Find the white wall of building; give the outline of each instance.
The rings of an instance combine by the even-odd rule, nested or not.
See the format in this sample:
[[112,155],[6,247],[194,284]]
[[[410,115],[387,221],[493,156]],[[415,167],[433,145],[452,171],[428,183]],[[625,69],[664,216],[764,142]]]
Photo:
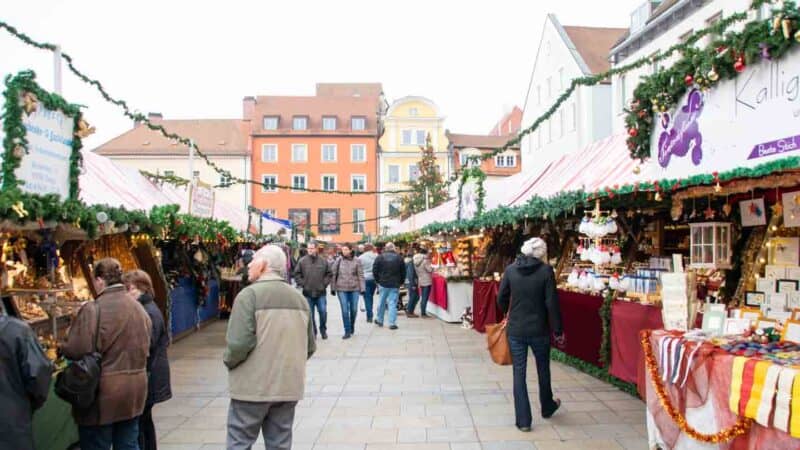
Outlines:
[[[115,156],[111,159],[116,163],[144,171],[163,174],[167,171],[173,171],[174,175],[186,179],[190,178],[188,159],[179,159],[171,157],[135,156],[131,157],[121,156]],[[224,201],[235,207],[241,207],[244,211],[250,203],[249,198],[250,186],[239,184],[235,184],[226,188],[215,188],[216,200]],[[214,157],[210,159],[221,168],[229,171],[234,176],[245,179],[250,179],[250,161],[248,157],[238,156],[234,157]],[[218,185],[221,181],[220,175],[201,159],[197,157],[194,162],[194,170],[199,172],[199,180],[212,185]]]
[[[679,22],[669,18],[668,23],[673,24],[671,28],[626,56],[611,62],[613,66],[629,64],[641,58],[655,55],[659,51],[667,49],[695,31],[706,28],[715,19],[719,17],[726,18],[735,13],[747,10],[751,4],[751,0],[713,0]],[[648,65],[620,76],[612,77],[612,93],[611,116],[613,120],[613,133],[621,133],[626,131],[623,107],[627,107],[633,97],[633,93],[637,85],[642,81],[642,77],[653,73],[660,68],[669,67],[681,56],[677,54],[670,59],[662,62],[657,65]],[[650,26],[654,26],[658,20],[668,20],[669,10],[654,21]],[[746,21],[733,25],[729,30],[740,30]],[[699,47],[703,47],[709,43],[708,38],[698,42]],[[769,16],[769,5],[760,13],[765,17]],[[680,0],[673,9],[678,8],[689,0]],[[753,11],[748,20],[755,19],[759,15]],[[645,29],[633,33],[629,39],[634,38]]]
[[[610,120],[607,116],[610,86],[606,85],[599,85],[593,87],[579,86],[552,117],[540,125],[538,129],[524,137],[521,146],[522,172],[532,174],[541,170],[550,162],[568,153],[579,150],[589,144],[610,134]],[[522,120],[522,130],[530,127],[555,101],[569,86],[572,79],[586,75],[575,50],[570,47],[568,37],[563,34],[555,16],[549,15],[546,21],[539,45],[538,54],[532,76]]]

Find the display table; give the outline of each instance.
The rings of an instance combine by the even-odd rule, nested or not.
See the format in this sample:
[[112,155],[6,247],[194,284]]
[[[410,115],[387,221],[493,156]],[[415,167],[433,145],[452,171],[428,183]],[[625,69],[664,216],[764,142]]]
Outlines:
[[[697,352],[690,367],[685,385],[673,384],[662,382],[670,402],[685,419],[687,423],[701,433],[715,434],[734,425],[740,417],[730,409],[731,387],[735,356],[705,343]],[[769,427],[753,422],[746,434],[729,441],[717,444],[703,444],[684,433],[663,407],[656,393],[649,371],[645,370],[640,383],[640,390],[646,393],[648,438],[650,447],[659,445],[663,448],[678,449],[741,449],[780,450],[800,448],[800,439],[792,438],[789,434],[774,427]],[[649,341],[655,360],[655,364],[659,365],[659,339],[670,334],[662,330],[652,332]],[[752,384],[752,372],[744,375],[742,385],[747,384],[748,375]],[[754,387],[752,397],[767,393]],[[774,413],[767,415],[770,419],[774,418]],[[659,366],[659,373],[664,369]]]
[[51,383],[48,398],[44,405],[35,412],[33,418],[33,428],[34,448],[38,449],[59,450],[65,450],[79,441],[78,430],[71,414],[71,406],[56,395],[54,391],[55,375]]
[[604,300],[600,297],[558,289],[563,330],[566,339],[564,345],[555,345],[555,347],[567,354],[600,367],[599,355],[602,336],[602,323],[599,312]]
[[639,368],[643,363],[640,336],[641,330],[652,329],[659,329],[663,327],[660,307],[632,302],[620,301],[613,301],[611,311],[610,347],[611,359],[609,374],[630,383],[636,383],[639,377]]
[[454,281],[448,282],[445,278],[437,274],[433,274],[433,283],[427,309],[428,313],[444,321],[454,323],[460,322],[465,309],[472,306],[473,290],[472,282]]
[[499,282],[494,280],[486,281],[475,279],[473,283],[472,309],[473,313],[473,329],[484,334],[486,325],[498,323],[502,320],[503,314],[499,310],[497,306],[497,299],[499,291]]

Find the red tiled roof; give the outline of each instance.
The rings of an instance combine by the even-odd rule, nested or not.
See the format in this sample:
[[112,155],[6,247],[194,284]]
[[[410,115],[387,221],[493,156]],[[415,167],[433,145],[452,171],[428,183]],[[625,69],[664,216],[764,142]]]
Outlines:
[[608,28],[573,26],[564,26],[563,28],[574,45],[578,52],[593,74],[598,74],[608,71],[610,67],[609,58],[609,54],[610,50],[622,35],[629,31],[625,28]]
[[[157,120],[155,122],[162,124],[166,130],[187,138],[193,139],[200,150],[209,155],[222,155],[243,156],[248,155],[249,123],[238,119]],[[176,143],[163,137],[159,132],[154,131],[143,125],[137,125],[132,129],[114,138],[95,149],[96,153],[107,156],[122,155],[162,155],[166,156],[183,155],[188,155],[188,147]]]
[[[447,132],[447,137],[450,143],[456,148],[466,148],[471,147],[481,149],[493,149],[503,147],[513,136],[469,135],[471,134],[456,134]],[[519,149],[519,145],[511,148]]]
[[347,96],[378,97],[383,93],[382,83],[317,83],[316,88],[316,96]]
[[[370,97],[338,96],[333,97],[323,96],[260,96],[256,98],[253,121],[253,134],[288,135],[328,134],[337,135],[345,134],[368,135],[377,135],[377,125],[378,97]],[[296,116],[308,116],[308,129],[300,131],[292,130],[292,119]],[[366,117],[366,129],[362,131],[351,131],[351,119],[354,116]],[[279,116],[278,130],[264,130],[263,125],[263,117]],[[336,131],[322,131],[322,118],[331,116],[337,117]]]

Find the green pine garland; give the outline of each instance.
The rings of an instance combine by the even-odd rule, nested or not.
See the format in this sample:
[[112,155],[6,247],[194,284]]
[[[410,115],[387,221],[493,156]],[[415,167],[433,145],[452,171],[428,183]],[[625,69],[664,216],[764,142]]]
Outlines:
[[612,385],[629,394],[638,397],[638,390],[636,384],[631,383],[624,381],[609,374],[607,369],[601,368],[580,359],[564,353],[552,347],[551,350],[550,359],[573,367],[588,375]]
[[604,292],[603,299],[603,303],[599,311],[602,325],[602,333],[600,351],[600,361],[604,368],[610,368],[611,358],[611,337],[610,333],[611,327],[611,314],[612,304],[615,298],[616,291],[608,289]]
[[[682,97],[691,89],[698,87],[703,90],[710,89],[722,81],[735,79],[749,65],[765,59],[765,50],[773,61],[783,57],[798,44],[800,33],[797,29],[800,14],[794,1],[784,1],[783,7],[773,12],[773,20],[757,20],[747,23],[742,31],[728,32],[723,38],[717,39],[702,50],[689,45],[681,49],[682,57],[669,68],[646,77],[636,88],[625,120],[629,135],[627,143],[633,159],[645,160],[651,156],[651,138],[655,124],[654,114],[664,113],[675,108]],[[789,34],[784,36],[781,21],[790,21]],[[765,1],[755,1],[751,8],[759,8]]]

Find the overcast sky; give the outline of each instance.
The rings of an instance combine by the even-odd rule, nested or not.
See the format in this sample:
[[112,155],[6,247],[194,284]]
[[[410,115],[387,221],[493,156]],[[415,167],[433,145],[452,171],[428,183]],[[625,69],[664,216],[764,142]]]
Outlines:
[[[615,0],[611,2],[583,0],[500,0],[480,1],[394,0],[174,1],[85,1],[1,0],[0,18],[38,40],[60,44],[82,71],[102,82],[112,95],[127,100],[132,107],[143,112],[161,112],[167,118],[241,118],[241,98],[247,95],[313,95],[316,82],[382,82],[389,101],[407,95],[423,95],[438,104],[446,118],[445,127],[456,133],[487,133],[509,105],[522,105],[546,12],[555,13],[563,25],[610,26],[627,27],[630,13],[643,0]],[[86,119],[99,129],[84,145],[91,149],[131,127],[131,122],[64,68],[64,95],[69,101],[87,106]],[[53,88],[53,65],[51,53],[28,47],[0,30],[0,75],[34,68],[43,88]]]

